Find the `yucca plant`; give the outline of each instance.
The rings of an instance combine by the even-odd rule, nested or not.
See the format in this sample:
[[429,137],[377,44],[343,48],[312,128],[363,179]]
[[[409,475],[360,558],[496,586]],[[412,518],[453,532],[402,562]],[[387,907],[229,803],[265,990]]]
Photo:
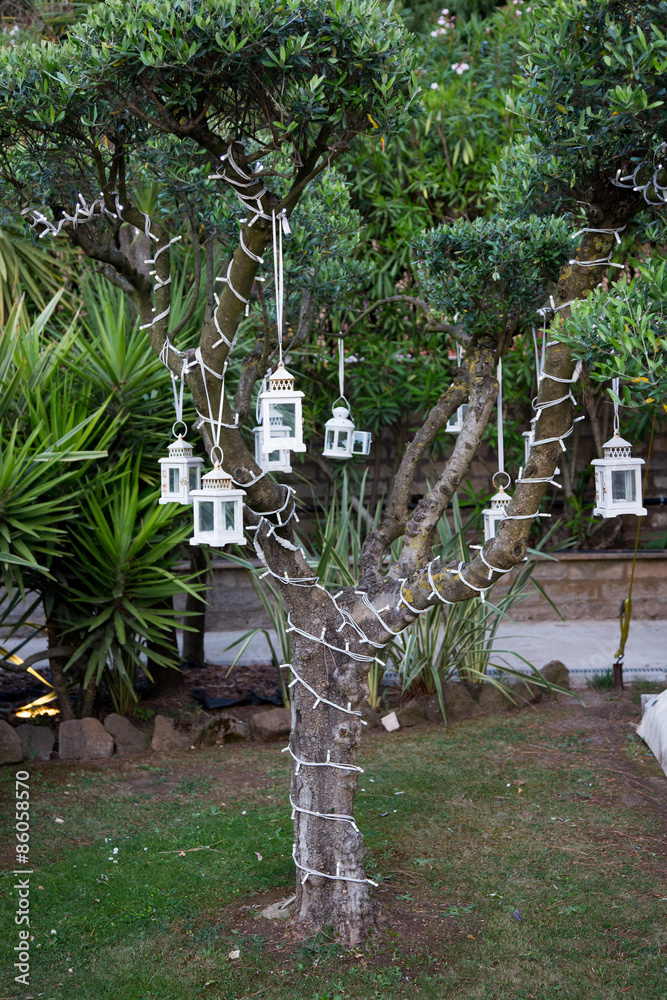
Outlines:
[[63,635],[77,647],[64,670],[83,665],[83,687],[105,680],[118,711],[136,700],[134,684],[139,667],[150,677],[150,669],[144,661],[149,648],[151,662],[164,667],[178,667],[179,656],[174,637],[174,627],[189,628],[180,622],[183,612],[174,611],[171,599],[180,594],[198,595],[199,588],[174,571],[180,547],[191,528],[170,505],[158,506],[153,489],[140,490],[140,456],[128,456],[117,470],[82,496],[76,532],[69,532],[70,557],[59,568],[59,586],[52,612]]
[[[60,289],[69,275],[66,265],[47,250],[43,243],[39,244],[30,236],[26,236],[21,226],[14,222],[5,221],[0,228],[0,325],[4,325],[16,302],[25,294],[33,307],[42,311],[50,297]],[[28,310],[20,314],[19,319],[24,326],[29,322]]]
[[[502,676],[520,677],[539,687],[549,688],[535,666],[520,656],[530,671],[529,675],[512,667],[501,657],[508,650],[493,650],[494,640],[501,621],[511,621],[510,610],[537,589],[557,612],[555,606],[540,583],[533,577],[537,558],[554,558],[540,550],[549,539],[547,534],[536,549],[529,549],[529,557],[513,578],[508,590],[493,600],[461,603],[446,607],[439,603],[417,619],[404,636],[392,641],[385,651],[399,674],[403,691],[423,691],[429,695],[437,695],[442,713],[445,718],[444,685],[455,677],[471,686],[484,682],[495,684],[512,701],[511,689],[489,671],[491,666]],[[445,515],[438,524],[439,544],[435,547],[442,561],[470,560],[466,537],[473,515],[465,525],[462,520],[459,503],[455,495],[452,506],[452,525]]]

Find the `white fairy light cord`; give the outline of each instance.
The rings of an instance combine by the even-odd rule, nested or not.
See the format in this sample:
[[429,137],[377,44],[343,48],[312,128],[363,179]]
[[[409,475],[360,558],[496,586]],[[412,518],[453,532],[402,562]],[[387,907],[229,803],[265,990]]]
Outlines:
[[348,822],[356,832],[360,832],[354,820],[353,816],[345,814],[327,813],[323,813],[302,807],[295,804],[290,794],[289,799],[292,810],[292,814],[291,819],[294,820],[296,812],[314,816],[318,818],[344,822]]
[[537,440],[532,444],[532,448],[549,443],[558,442],[561,446],[563,453],[567,450],[563,442],[567,438],[573,433],[575,423],[585,419],[585,416],[581,416],[574,418],[572,427],[562,435]]
[[326,627],[323,628],[322,635],[318,637],[306,632],[292,622],[289,611],[287,618],[290,627],[285,630],[289,633],[293,631],[305,638],[317,643],[325,646],[333,651],[360,662],[378,662],[384,666],[384,662],[377,657],[369,656],[349,650],[349,642],[346,642],[344,649],[333,645],[324,639],[324,634]]
[[298,774],[301,768],[306,766],[311,767],[329,767],[342,770],[364,773],[364,769],[356,765],[333,762],[330,759],[331,750],[327,751],[327,760],[320,762],[307,761],[299,757],[295,754],[290,745],[289,745],[280,752],[289,752],[296,763],[295,773]]
[[362,725],[368,725],[361,717],[361,711],[351,710],[351,703],[349,703],[347,708],[332,702],[316,692],[299,674],[291,663],[284,663],[279,666],[289,668],[295,679],[287,686],[291,688],[299,683],[309,691],[315,698],[315,702],[312,707],[314,711],[321,703],[326,704],[335,709],[345,714],[358,717]]
[[[667,199],[667,185],[659,184],[658,175],[664,171],[664,162],[658,162],[654,169],[653,174],[645,184],[638,184],[638,173],[645,168],[645,164],[639,164],[632,173],[621,177],[621,168],[617,170],[616,177],[611,180],[616,187],[630,188],[636,192],[641,192],[648,205],[662,205]],[[667,151],[667,144],[662,143],[657,151],[657,157],[663,157]],[[659,200],[653,201],[648,198],[649,188],[653,189]]]
[[430,600],[435,597],[443,603],[448,605],[452,605],[455,603],[448,600],[443,597],[438,590],[435,584],[432,573],[432,561],[427,564],[427,576],[431,591],[426,600]]
[[31,214],[32,218],[31,228],[44,227],[39,234],[40,239],[49,236],[55,237],[60,235],[64,225],[70,223],[74,229],[89,222],[96,214],[110,218],[116,218],[116,214],[106,208],[104,196],[101,191],[99,198],[88,204],[82,194],[78,193],[78,197],[73,216],[64,210],[56,226],[40,210],[29,208],[23,209],[21,215],[25,217]]
[[584,227],[572,235],[572,238],[575,239],[583,233],[598,233],[614,235],[617,243],[618,244],[622,243],[619,234],[625,230],[627,223],[622,226],[617,228],[602,228]]
[[[149,272],[149,276],[154,276],[154,292],[157,293],[159,289],[171,283],[171,275],[166,279],[161,279],[157,274],[157,260],[162,253],[170,249],[173,244],[181,240],[183,236],[179,235],[172,238],[165,244],[156,251],[153,258],[145,259],[145,263],[154,265],[155,269]],[[140,326],[140,330],[149,329],[163,319],[167,318],[171,310],[171,304],[169,303],[164,311],[153,318],[151,322]],[[151,310],[156,313],[156,306]]]
[[[302,884],[306,882],[309,876],[317,876],[327,878],[332,880],[336,880],[367,884],[377,887],[378,883],[368,878],[358,878],[338,873],[335,875],[307,868],[301,864],[296,857],[296,844],[293,844],[292,856],[296,867],[305,873]],[[341,863],[337,863],[338,870]]]
[[491,586],[483,587],[478,587],[472,584],[467,580],[465,578],[462,573],[462,569],[465,565],[465,561],[463,560],[459,562],[457,569],[454,572],[465,586],[479,593],[481,601],[485,603],[485,593]]
[[367,593],[364,591],[355,590],[355,595],[362,597],[362,602],[375,616],[383,628],[392,635],[396,636],[400,634],[402,630],[395,631],[388,626],[381,617],[381,611],[389,611],[389,605],[379,611],[374,606],[370,600]]
[[403,585],[407,582],[407,578],[404,578],[399,581],[400,585],[399,594],[399,600],[396,606],[397,611],[402,603],[412,612],[418,615],[428,612],[431,608],[418,609],[412,606],[406,599],[403,593]]
[[479,554],[483,562],[489,570],[487,578],[491,580],[492,575],[494,572],[500,574],[505,574],[511,572],[514,567],[510,567],[509,569],[505,569],[497,567],[488,562],[484,554],[483,547],[480,548]]

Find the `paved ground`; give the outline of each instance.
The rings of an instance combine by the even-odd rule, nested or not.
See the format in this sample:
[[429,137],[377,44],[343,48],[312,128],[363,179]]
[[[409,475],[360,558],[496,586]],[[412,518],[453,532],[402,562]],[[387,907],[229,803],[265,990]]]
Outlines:
[[[573,684],[585,684],[587,678],[610,668],[620,639],[619,620],[577,620],[562,623],[542,622],[524,622],[501,625],[494,645],[497,665],[521,668],[523,657],[539,667],[553,658],[562,660],[571,672]],[[628,679],[639,676],[667,682],[667,621],[636,620],[632,623],[625,656],[625,672]],[[226,665],[232,663],[240,647],[226,649],[244,632],[207,633],[205,645],[206,657],[209,662]],[[239,661],[244,664],[271,663],[269,647],[264,635],[255,636]],[[21,655],[25,656],[44,647],[45,642],[34,640],[25,645]]]

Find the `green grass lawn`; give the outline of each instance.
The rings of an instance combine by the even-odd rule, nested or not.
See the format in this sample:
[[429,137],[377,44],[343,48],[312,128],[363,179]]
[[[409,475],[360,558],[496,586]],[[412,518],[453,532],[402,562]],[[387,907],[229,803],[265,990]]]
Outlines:
[[[235,745],[172,758],[150,754],[77,767],[66,763],[29,765],[33,809],[31,849],[31,986],[17,988],[10,971],[15,940],[12,854],[6,852],[2,885],[2,998],[43,997],[47,1000],[236,1000],[253,997],[281,1000],[346,1000],[350,998],[463,998],[467,1000],[616,1000],[663,1000],[667,997],[665,820],[667,780],[628,724],[637,711],[627,698],[597,692],[589,708],[545,706],[446,728],[431,726],[393,734],[371,733],[365,741],[357,816],[366,840],[369,874],[380,883],[374,894],[382,908],[380,935],[368,948],[346,954],[324,930],[313,942],[296,942],[285,925],[259,918],[259,910],[292,890],[291,829],[287,799],[288,763],[278,746]],[[12,803],[15,766],[2,768],[3,802]]]

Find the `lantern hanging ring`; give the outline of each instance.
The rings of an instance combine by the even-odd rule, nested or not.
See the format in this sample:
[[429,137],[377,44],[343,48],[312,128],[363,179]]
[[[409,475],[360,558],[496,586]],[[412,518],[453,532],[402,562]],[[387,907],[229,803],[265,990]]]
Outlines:
[[217,463],[222,467],[223,457],[223,452],[221,447],[215,444],[211,449],[210,454],[210,458],[213,465],[216,465],[215,453],[218,452],[220,457]]
[[[508,473],[503,470],[498,470],[492,478],[492,483],[496,489],[504,489],[508,488],[511,483],[511,478]],[[499,485],[496,481],[496,479],[500,474],[506,477],[507,481],[503,486]]]
[[186,423],[182,420],[178,419],[172,426],[172,433],[174,437],[178,437],[180,433],[177,433],[176,429],[179,425],[179,424],[183,426],[184,430],[180,435],[180,436],[184,438],[186,437],[188,428]]
[[351,407],[345,395],[341,393],[336,399],[332,405],[332,411],[336,407],[341,399],[349,411],[351,411]]

